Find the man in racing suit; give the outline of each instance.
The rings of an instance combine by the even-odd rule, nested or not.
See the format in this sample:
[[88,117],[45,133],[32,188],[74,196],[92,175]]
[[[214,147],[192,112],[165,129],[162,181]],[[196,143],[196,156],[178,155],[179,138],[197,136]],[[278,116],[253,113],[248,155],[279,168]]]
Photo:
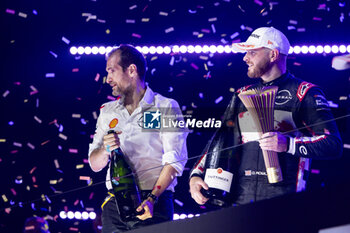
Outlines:
[[[240,88],[235,95],[243,91],[265,86],[278,86],[275,102],[274,113],[274,122],[275,132],[264,133],[260,139],[252,118],[242,102],[229,104],[235,106],[237,114],[232,117],[237,130],[234,130],[234,145],[241,144],[235,152],[238,156],[237,163],[237,169],[234,173],[234,179],[232,187],[232,203],[243,204],[304,190],[306,185],[306,181],[310,168],[311,159],[326,159],[339,157],[342,152],[342,142],[336,125],[323,92],[315,85],[296,78],[286,70],[286,61],[290,45],[283,33],[274,28],[263,27],[255,30],[246,42],[232,45],[239,52],[247,52],[243,59],[249,67],[247,75],[251,78],[262,78],[257,84]],[[200,191],[203,188],[208,190],[208,186],[203,180],[207,155],[211,151],[206,151],[195,165],[190,175],[190,190],[192,198],[201,205],[207,202],[208,198],[204,197]],[[282,173],[283,181],[276,183],[269,183],[267,176],[262,150],[269,150],[279,152],[278,157]],[[224,122],[223,127],[228,126]],[[234,101],[239,101],[237,97]]]

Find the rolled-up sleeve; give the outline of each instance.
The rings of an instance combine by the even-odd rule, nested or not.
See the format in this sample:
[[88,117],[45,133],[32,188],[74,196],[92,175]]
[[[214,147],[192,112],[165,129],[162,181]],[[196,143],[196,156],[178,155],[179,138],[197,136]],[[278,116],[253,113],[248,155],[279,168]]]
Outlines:
[[[163,147],[162,165],[169,164],[176,169],[178,177],[182,175],[182,174],[188,158],[186,140],[188,133],[188,129],[181,129],[179,128],[175,130],[164,130],[160,135],[162,141]],[[182,114],[178,104],[175,100],[171,100],[169,104],[167,108],[168,108],[168,114],[172,114],[178,120],[183,120]]]

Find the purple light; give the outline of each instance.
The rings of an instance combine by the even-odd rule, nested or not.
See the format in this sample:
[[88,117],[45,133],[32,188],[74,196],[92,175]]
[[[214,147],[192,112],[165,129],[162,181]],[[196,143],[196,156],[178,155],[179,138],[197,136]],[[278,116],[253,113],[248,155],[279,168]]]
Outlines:
[[151,54],[155,54],[156,52],[157,51],[155,46],[151,46],[149,49],[149,53]]
[[339,50],[338,46],[334,45],[331,47],[332,52],[334,53],[338,53],[339,51]]
[[316,47],[314,45],[310,45],[312,46],[309,46],[308,51],[309,49],[309,53],[314,54],[316,51]]
[[304,46],[301,47],[301,51],[303,54],[307,54],[308,52],[308,47],[304,45]]
[[36,10],[34,10],[32,11],[34,15],[37,15],[38,14]]
[[14,125],[14,122],[13,121],[9,121],[8,123],[10,126]]
[[196,45],[194,48],[195,53],[201,53],[202,51],[202,47],[200,45]]
[[84,48],[81,46],[79,46],[78,49],[78,54],[82,55],[83,53],[84,55]]
[[346,51],[346,46],[344,45],[340,45],[339,48],[340,53],[345,53]]
[[164,49],[164,53],[166,54],[170,54],[171,52],[171,48],[168,46],[166,46],[162,49]]
[[210,53],[216,53],[217,49],[215,45],[211,45],[209,48]]
[[162,54],[164,51],[163,47],[159,46],[156,48],[157,55],[158,54]]
[[327,46],[324,46],[324,52],[328,54],[329,53],[331,52],[331,47],[329,45],[325,45]]
[[181,53],[186,53],[187,51],[187,47],[184,45],[182,45],[182,47],[181,45],[179,49]]
[[324,52],[323,46],[319,45],[316,47],[317,54],[318,53],[320,54]]
[[97,46],[93,46],[91,50],[92,50],[92,54],[96,55],[97,53],[98,55],[99,50]]
[[179,47],[180,46],[176,45],[172,47],[172,51],[175,53],[179,53],[180,51]]
[[90,53],[91,55],[92,49],[91,51],[91,47],[87,46],[87,48],[86,46],[84,50],[85,54],[89,55]]
[[75,55],[78,51],[78,49],[74,46],[73,45],[70,49],[70,53],[73,55]]
[[100,46],[98,50],[101,55],[105,54],[106,52],[106,48],[104,46]]
[[147,46],[143,46],[142,49],[142,53],[144,54],[148,54],[149,52],[149,48]]
[[295,54],[299,54],[301,51],[301,50],[300,46],[294,46],[294,48],[293,49]]

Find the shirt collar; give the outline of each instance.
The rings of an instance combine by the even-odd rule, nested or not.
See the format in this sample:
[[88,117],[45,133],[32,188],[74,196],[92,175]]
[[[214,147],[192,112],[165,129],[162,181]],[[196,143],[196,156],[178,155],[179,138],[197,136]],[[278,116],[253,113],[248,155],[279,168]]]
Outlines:
[[147,84],[146,86],[146,90],[144,95],[140,102],[140,106],[143,107],[149,105],[154,105],[154,98],[155,94]]
[[288,76],[288,72],[287,72],[283,74],[279,77],[269,82],[265,83],[263,83],[263,80],[260,80],[261,85],[266,86],[277,85],[279,84]]

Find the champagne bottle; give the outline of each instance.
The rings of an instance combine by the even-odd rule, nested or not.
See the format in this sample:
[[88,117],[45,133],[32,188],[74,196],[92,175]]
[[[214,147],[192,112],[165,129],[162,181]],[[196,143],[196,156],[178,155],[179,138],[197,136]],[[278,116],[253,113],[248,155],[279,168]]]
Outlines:
[[[116,202],[120,217],[124,221],[137,220],[136,216],[141,214],[144,212],[137,212],[136,209],[141,203],[141,199],[139,189],[131,168],[126,160],[125,156],[120,147],[111,152],[111,157],[110,178],[112,182],[113,191],[115,196]],[[109,130],[107,134],[116,133],[112,130]]]
[[232,191],[234,175],[237,170],[237,164],[236,151],[232,147],[237,140],[235,132],[236,129],[234,119],[236,117],[237,107],[237,98],[235,93],[229,105],[224,114],[222,127],[215,133],[205,149],[206,153],[205,168],[204,166],[205,172],[204,181],[209,186],[209,190],[201,189],[202,194],[209,199],[208,203],[214,206],[224,207],[229,206],[232,195]]

